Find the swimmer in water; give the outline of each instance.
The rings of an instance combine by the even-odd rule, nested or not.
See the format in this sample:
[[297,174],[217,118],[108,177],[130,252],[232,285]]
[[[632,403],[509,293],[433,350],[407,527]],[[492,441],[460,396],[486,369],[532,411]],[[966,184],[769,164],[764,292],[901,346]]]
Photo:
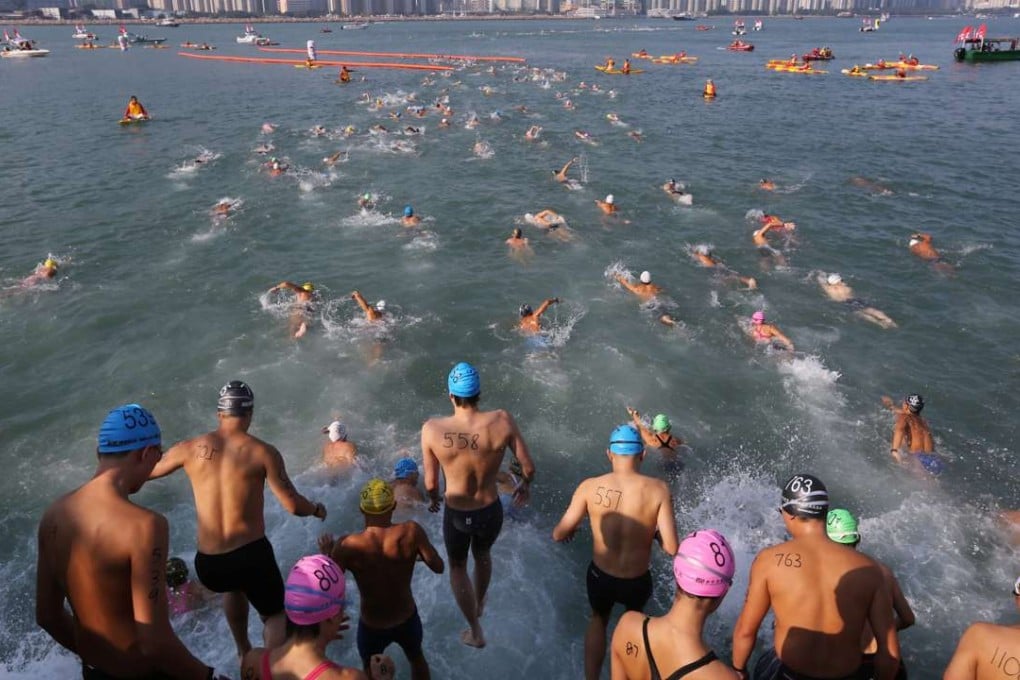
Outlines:
[[405,205],[403,211],[403,215],[401,219],[401,224],[406,227],[416,227],[421,223],[421,219],[414,212],[412,205]]
[[736,281],[745,286],[747,290],[753,290],[757,289],[757,281],[752,277],[745,277],[730,269],[718,258],[714,254],[709,246],[704,244],[701,244],[694,247],[691,251],[691,257],[703,267],[708,268],[712,268],[718,272],[725,272],[724,279]]
[[665,677],[674,680],[688,676],[718,680],[733,680],[736,676],[704,641],[704,627],[709,616],[718,609],[732,584],[735,570],[734,554],[724,536],[716,531],[701,529],[684,537],[673,560],[673,572],[676,589],[671,608],[663,616],[650,617],[639,611],[627,612],[622,615],[613,634],[611,649],[611,677],[616,678],[661,678],[670,668],[677,669]]
[[356,290],[351,292],[351,297],[359,306],[365,314],[368,321],[372,322],[381,321],[385,312],[386,305],[384,300],[379,300],[373,305],[369,305],[368,303],[359,291]]
[[234,202],[229,200],[222,200],[215,204],[211,210],[214,217],[225,217],[230,215],[234,208]]
[[528,141],[537,141],[539,138],[543,128],[537,125],[533,125],[529,127],[525,133],[524,138]]
[[890,397],[883,395],[881,403],[895,415],[891,446],[891,452],[896,462],[904,462],[901,451],[904,447],[908,448],[911,455],[925,470],[934,475],[941,473],[944,467],[940,458],[934,454],[934,442],[928,423],[920,416],[925,404],[921,394],[909,394],[898,407]]
[[324,443],[322,450],[322,461],[328,467],[342,471],[347,470],[356,465],[357,444],[349,440],[347,428],[341,421],[335,420],[321,429],[321,433],[328,436],[328,441]]
[[559,171],[553,171],[553,175],[555,180],[560,183],[565,183],[570,181],[570,178],[568,178],[567,173],[570,167],[579,160],[576,156],[567,162]]
[[932,245],[932,237],[930,234],[918,232],[911,235],[908,247],[911,252],[916,256],[926,261],[937,262],[941,261],[941,255]]
[[564,218],[556,212],[549,209],[545,209],[533,215],[533,219],[540,228],[549,229],[554,229],[565,226],[566,222]]
[[275,157],[270,159],[268,164],[270,175],[275,176],[285,173],[289,166]]
[[776,186],[771,180],[766,178],[763,178],[759,181],[758,188],[765,191],[775,191]]
[[615,275],[615,280],[628,290],[636,295],[643,301],[648,301],[655,297],[662,292],[662,287],[652,283],[652,278],[650,272],[646,270],[641,272],[638,284],[633,283],[623,276],[619,274]]
[[524,250],[529,248],[529,240],[525,237],[522,236],[522,230],[519,228],[514,228],[509,238],[504,242],[516,251]]
[[518,327],[521,332],[528,335],[532,335],[541,332],[541,317],[548,309],[551,305],[559,303],[559,297],[544,300],[537,310],[533,310],[531,306],[525,303],[520,305],[519,311],[520,317]]
[[893,617],[893,606],[879,566],[868,557],[829,539],[826,528],[830,496],[820,478],[802,472],[791,477],[782,488],[780,513],[785,530],[792,539],[761,549],[751,566],[747,595],[732,635],[732,665],[742,680],[752,677],[748,666],[761,625],[771,608],[774,615],[773,646],[760,655],[753,676],[757,678],[865,678],[860,669],[862,664],[861,643],[869,628],[877,644],[873,665],[876,678],[893,679],[900,657]]
[[346,161],[348,157],[346,152],[342,151],[338,151],[333,154],[323,159],[323,162],[326,166],[331,167],[337,163]]
[[642,420],[639,411],[628,406],[626,410],[631,417],[633,425],[639,432],[646,447],[659,451],[664,463],[678,463],[678,448],[684,444],[683,440],[671,434],[671,424],[668,417],[664,414],[657,414],[652,420],[650,427]]
[[357,203],[360,210],[367,211],[372,211],[375,207],[375,203],[372,198],[371,194],[365,193],[361,196],[360,196]]
[[849,305],[857,315],[864,319],[887,329],[897,327],[896,323],[882,311],[868,305],[861,299],[854,297],[854,292],[842,279],[841,275],[837,273],[831,273],[827,275],[821,274],[818,278],[818,282],[823,291],[831,300]]
[[398,460],[394,466],[394,477],[391,484],[396,502],[399,507],[416,507],[425,503],[425,498],[418,485],[420,476],[419,467],[413,458],[406,457]]
[[791,221],[785,221],[781,218],[775,215],[764,213],[763,214],[760,221],[763,226],[770,226],[773,228],[779,228],[784,229],[787,231],[792,231],[796,229],[796,223]]
[[48,257],[43,263],[37,266],[33,273],[22,280],[19,287],[26,288],[32,287],[40,283],[56,278],[58,271],[58,263],[52,257]]
[[773,247],[769,242],[766,235],[771,231],[781,228],[780,224],[772,223],[768,223],[753,232],[752,239],[760,255],[764,258],[771,258],[778,266],[786,266],[786,260],[782,253]]
[[685,188],[683,184],[678,182],[675,178],[670,178],[662,187],[663,191],[669,196],[674,198],[685,195]]
[[172,616],[180,615],[199,608],[206,602],[216,598],[216,594],[208,590],[197,581],[191,580],[186,562],[179,557],[172,557],[167,561],[166,572],[166,580],[168,607]]
[[779,330],[777,326],[766,322],[764,311],[758,310],[751,316],[751,326],[749,330],[749,335],[758,343],[768,343],[774,346],[776,342],[789,351],[794,351],[794,345],[790,339]]
[[293,304],[293,309],[290,319],[291,336],[296,339],[303,337],[307,332],[309,325],[316,310],[315,297],[315,285],[308,281],[300,286],[288,281],[284,281],[268,290],[271,294],[281,290],[288,290],[294,293],[295,297]]
[[[961,637],[943,676],[943,680],[1000,680],[1008,677],[1004,667],[1010,659],[1016,662],[1016,653],[1011,651],[1020,646],[1020,625],[1000,625],[982,622],[974,622],[968,627]],[[1013,584],[1011,592],[1015,606],[1020,607],[1020,577]],[[1007,656],[1007,649],[1012,652]]]
[[553,541],[570,542],[584,518],[588,516],[593,540],[593,557],[587,568],[587,591],[591,614],[584,640],[584,673],[586,680],[599,680],[606,650],[606,632],[612,610],[618,602],[628,611],[642,611],[654,591],[649,567],[653,545],[657,540],[666,555],[674,556],[679,549],[670,488],[662,481],[640,473],[640,467],[645,455],[645,448],[639,432],[630,425],[620,425],[612,431],[606,453],[611,465],[610,473],[586,479],[576,489],[568,507],[552,532]]
[[615,203],[615,198],[613,194],[608,194],[604,200],[595,199],[595,203],[602,212],[607,215],[613,215],[618,212],[618,208]]
[[[893,572],[883,563],[872,558],[882,572],[883,584],[892,603],[895,631],[901,631],[915,624],[915,616]],[[830,540],[857,550],[861,540],[857,519],[846,509],[839,508],[828,511],[826,526],[827,535]],[[877,647],[874,635],[866,628],[861,650],[864,658],[862,668],[866,673],[866,677],[874,677],[874,657]],[[895,680],[907,680],[907,674],[902,659]]]

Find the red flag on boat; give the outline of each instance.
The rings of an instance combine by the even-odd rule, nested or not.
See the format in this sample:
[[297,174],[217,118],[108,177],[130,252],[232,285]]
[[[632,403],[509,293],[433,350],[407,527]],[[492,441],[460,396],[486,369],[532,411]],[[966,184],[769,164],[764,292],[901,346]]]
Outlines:
[[981,40],[985,39],[987,32],[987,25],[982,23],[973,37]]
[[954,41],[956,43],[960,43],[965,42],[971,38],[972,32],[972,27],[968,25],[964,27],[961,31],[956,37]]

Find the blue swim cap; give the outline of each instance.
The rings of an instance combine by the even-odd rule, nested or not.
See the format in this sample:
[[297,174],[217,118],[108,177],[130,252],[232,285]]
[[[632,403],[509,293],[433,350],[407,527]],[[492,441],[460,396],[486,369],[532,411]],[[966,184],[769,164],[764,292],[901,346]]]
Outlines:
[[139,404],[132,403],[117,407],[109,412],[101,425],[98,436],[98,454],[116,454],[161,444],[161,431],[153,415]]
[[403,212],[403,213],[405,217],[409,217],[413,215],[414,213],[413,209],[411,205],[405,205]]
[[394,469],[394,474],[396,479],[404,479],[419,472],[418,466],[414,460],[410,458],[402,458],[396,462]]
[[480,379],[477,371],[471,364],[464,362],[459,362],[450,372],[448,378],[448,388],[449,394],[458,397],[468,398],[476,396],[480,393]]
[[636,455],[641,453],[644,449],[643,441],[637,430],[631,425],[623,424],[614,429],[610,436],[609,448],[610,452],[618,455]]

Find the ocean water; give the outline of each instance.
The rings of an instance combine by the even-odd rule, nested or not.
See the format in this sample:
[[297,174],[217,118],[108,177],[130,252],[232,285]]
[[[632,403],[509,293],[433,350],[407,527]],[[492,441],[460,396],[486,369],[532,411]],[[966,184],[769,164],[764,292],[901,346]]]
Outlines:
[[[177,49],[75,50],[69,26],[24,30],[52,53],[45,59],[0,62],[0,229],[0,339],[5,397],[0,404],[0,586],[0,675],[13,678],[71,677],[77,663],[34,625],[35,528],[45,505],[91,477],[97,426],[111,406],[137,400],[155,411],[168,443],[213,428],[217,388],[238,377],[254,387],[257,405],[253,433],[279,446],[299,489],[330,508],[326,523],[287,516],[270,498],[266,523],[283,569],[314,549],[317,533],[358,530],[357,488],[417,449],[422,419],[448,412],[444,378],[454,362],[468,359],[481,369],[484,405],[513,412],[538,464],[538,480],[527,520],[507,523],[497,546],[482,651],[459,644],[463,623],[444,577],[419,568],[414,589],[426,628],[425,651],[437,678],[580,678],[587,607],[583,575],[591,548],[587,530],[571,545],[554,544],[549,535],[580,479],[606,470],[606,436],[631,405],[648,414],[666,412],[691,448],[684,472],[671,480],[680,532],[716,527],[731,540],[739,559],[736,584],[709,626],[708,638],[725,659],[754,553],[783,535],[774,511],[783,479],[810,470],[826,481],[834,501],[862,517],[863,549],[893,567],[918,617],[900,638],[913,677],[939,676],[963,628],[974,619],[1010,621],[1017,555],[995,522],[996,512],[1017,507],[1018,245],[1015,185],[1020,159],[1016,122],[1020,64],[956,65],[951,42],[963,21],[896,19],[865,35],[854,20],[766,20],[753,53],[728,53],[728,21],[716,18],[714,32],[668,21],[395,23],[322,35],[314,23],[259,26],[286,48],[315,38],[318,48],[521,56],[528,64],[472,65],[445,75],[359,68],[354,84],[337,87],[335,70],[195,61],[176,56]],[[920,391],[948,470],[937,480],[917,477],[888,458],[891,419],[878,397]],[[135,499],[169,516],[172,554],[193,557],[195,522],[190,486],[181,474],[147,485]],[[221,610],[213,606],[174,621],[183,640],[203,660],[231,669],[233,648]],[[324,310],[307,337],[296,343],[287,336],[287,306],[264,292],[284,279],[317,284]],[[339,413],[363,453],[363,470],[332,481],[318,465],[322,426]],[[838,69],[901,53],[942,66],[924,83],[877,83],[843,77]],[[787,267],[764,267],[749,237],[759,210],[797,221],[796,239],[784,245]],[[833,271],[899,324],[887,331],[822,296],[814,275]],[[603,76],[591,66],[644,48],[654,55],[684,50],[701,58],[697,65],[656,66],[629,78]],[[761,307],[798,346],[792,358],[763,353],[746,342],[739,323]],[[207,25],[142,31],[218,45],[215,54],[261,56],[233,40],[241,26]],[[535,352],[514,330],[517,306],[560,296],[547,316],[548,348]],[[826,44],[837,56],[817,77],[768,72],[763,62]],[[689,248],[704,243],[761,289],[742,293],[692,263]],[[666,289],[659,308],[642,307],[609,276],[646,270]],[[447,95],[455,112],[452,126],[386,114]],[[907,252],[908,237],[916,230],[929,231],[954,272],[940,272]],[[382,328],[367,328],[348,294],[354,289],[386,302],[393,316]],[[553,239],[522,220],[545,207],[565,215],[572,239]],[[63,263],[57,282],[25,291],[17,285],[49,253]],[[674,593],[667,559],[655,556],[653,613],[664,611]],[[144,127],[115,125],[129,96],[136,93],[155,119]],[[291,166],[283,177],[268,177],[253,149],[268,142]],[[686,183],[694,205],[676,207],[658,188],[670,176]],[[510,258],[503,241],[518,224],[532,242],[530,257]],[[574,191],[552,182],[551,171],[577,155]],[[336,661],[357,664],[353,633],[330,649]],[[603,219],[593,200],[613,193],[624,219]],[[425,219],[420,230],[404,230],[396,220],[407,203]],[[230,218],[214,220],[210,208],[221,199],[237,202]],[[1017,21],[989,20],[989,34],[1017,34]],[[415,515],[441,546],[439,515]],[[706,77],[715,79],[720,97],[707,104],[699,95]],[[377,210],[361,214],[355,198],[374,193]],[[667,329],[654,320],[665,309],[682,324]],[[385,110],[369,110],[361,94],[384,98]],[[522,139],[531,124],[543,127],[540,143]],[[340,150],[347,160],[327,169],[321,159]],[[395,134],[407,124],[425,127],[419,137]],[[756,189],[761,176],[778,183],[774,194]],[[666,474],[650,455],[645,472]]]

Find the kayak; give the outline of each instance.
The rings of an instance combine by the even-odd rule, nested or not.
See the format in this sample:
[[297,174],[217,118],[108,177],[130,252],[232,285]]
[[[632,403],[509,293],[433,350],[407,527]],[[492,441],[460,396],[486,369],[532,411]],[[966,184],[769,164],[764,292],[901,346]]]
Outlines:
[[320,65],[294,64],[294,68],[303,69],[318,69],[324,66]]
[[120,125],[124,125],[139,124],[148,122],[151,118],[128,118],[126,117],[119,120],[118,122]]
[[864,71],[859,71],[855,72],[850,69],[842,69],[841,72],[843,74],[852,77],[866,77],[870,75]]
[[829,71],[800,66],[793,67],[787,66],[769,66],[769,68],[775,72],[792,73],[815,74],[825,74]]
[[745,51],[749,52],[754,50],[754,45],[745,43],[745,44],[738,45],[730,44],[726,49],[730,51]]
[[897,68],[907,70],[938,70],[939,66],[935,65],[921,64],[913,64],[906,62],[891,62],[893,68]]
[[644,59],[653,59],[654,57],[647,53],[641,54],[643,53],[631,53],[631,58]]
[[928,76],[907,76],[885,75],[870,75],[868,80],[879,81],[924,81],[928,80]]
[[625,74],[622,70],[616,68],[610,69],[603,65],[598,65],[593,68],[606,74],[611,75],[624,75],[639,74],[645,71],[642,69],[631,69],[629,74]]

